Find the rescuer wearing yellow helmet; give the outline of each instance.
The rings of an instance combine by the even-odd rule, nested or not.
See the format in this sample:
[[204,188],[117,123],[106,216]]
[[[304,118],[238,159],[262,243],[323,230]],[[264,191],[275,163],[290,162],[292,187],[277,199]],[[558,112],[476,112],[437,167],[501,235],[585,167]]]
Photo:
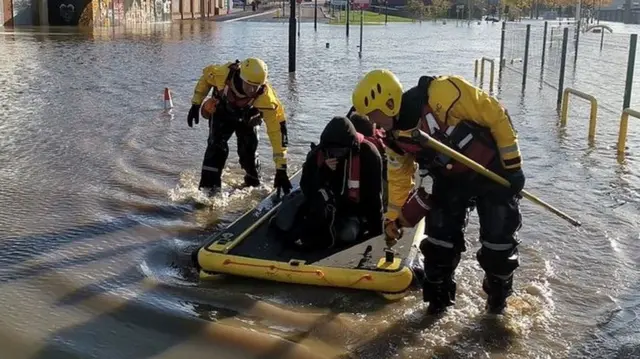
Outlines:
[[[239,163],[246,173],[244,179],[246,186],[260,186],[260,164],[257,154],[258,140],[258,128],[264,120],[273,151],[273,158],[276,168],[274,187],[288,194],[292,187],[287,172],[287,161],[286,157],[288,138],[284,108],[272,87],[268,83],[268,67],[262,60],[257,58],[248,58],[242,61],[231,62],[220,65],[206,66],[195,88],[187,121],[189,127],[199,123],[199,115],[201,111],[209,122],[209,132],[208,143],[204,157],[199,188],[212,194],[221,187],[221,175],[229,154],[228,141],[233,133],[236,132],[239,159]],[[202,107],[202,102],[212,89],[211,97]]]
[[[421,77],[417,85],[403,93],[403,86],[391,71],[378,69],[367,73],[359,82],[353,92],[352,98],[354,109],[368,117],[387,131],[389,204],[385,217],[385,234],[390,245],[402,236],[402,227],[412,227],[420,218],[427,217],[426,237],[420,245],[424,258],[425,279],[423,286],[424,301],[429,303],[429,313],[439,313],[455,303],[456,283],[453,275],[465,248],[464,233],[470,210],[475,206],[479,215],[481,247],[475,255],[484,271],[483,289],[488,296],[486,309],[492,313],[502,313],[506,306],[506,300],[512,293],[513,273],[519,266],[518,241],[517,232],[521,226],[519,200],[525,181],[517,135],[507,111],[497,100],[458,76]],[[447,156],[421,146],[413,138],[402,136],[416,128],[500,175],[509,181],[511,188],[502,187]],[[432,195],[414,188],[414,175],[418,166],[427,170],[433,180]],[[417,207],[424,211],[417,216],[413,212]],[[412,202],[418,202],[422,206],[414,206]]]

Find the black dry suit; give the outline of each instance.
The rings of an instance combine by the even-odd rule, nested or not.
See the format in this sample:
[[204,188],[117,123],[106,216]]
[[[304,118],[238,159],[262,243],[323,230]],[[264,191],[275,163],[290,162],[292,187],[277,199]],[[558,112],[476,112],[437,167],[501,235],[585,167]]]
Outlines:
[[[480,241],[482,245],[477,254],[477,260],[486,273],[482,286],[489,297],[488,306],[491,311],[499,312],[504,308],[506,298],[511,294],[513,273],[519,265],[517,232],[521,226],[521,216],[519,206],[519,195],[474,172],[455,173],[453,165],[442,163],[442,155],[430,150],[423,150],[414,155],[421,168],[426,168],[433,178],[432,205],[427,221],[426,237],[419,246],[425,257],[425,268],[424,299],[436,309],[453,304],[456,292],[455,271],[461,258],[461,252],[465,251],[465,232],[470,208],[475,204],[480,222]],[[458,96],[449,109],[441,107],[438,113],[440,123],[425,121],[424,131],[433,132],[432,136],[457,150],[463,151],[455,147],[456,138],[473,139],[467,143],[475,141],[485,141],[499,154],[494,138],[486,134],[490,129],[482,128],[470,120],[462,121],[451,127],[454,131],[438,132],[436,125],[441,126],[452,118],[459,101],[469,99]],[[436,117],[423,116],[427,89],[418,86],[409,90],[403,95],[401,112],[396,127],[407,129],[415,127],[417,119],[424,118],[431,120]],[[497,156],[485,166],[502,176],[508,177],[508,173]],[[431,88],[429,102],[432,108],[438,108],[444,95]],[[478,156],[479,150],[469,151],[468,156]],[[501,125],[510,124],[509,119]],[[468,128],[472,130],[459,135]],[[454,83],[461,86],[460,82]]]
[[[321,135],[320,145],[316,146],[308,153],[303,169],[300,185],[304,198],[303,215],[298,214],[301,230],[296,235],[304,247],[319,249],[353,242],[381,234],[383,227],[382,183],[382,168],[381,157],[374,145],[365,140],[356,132],[352,123],[346,117],[334,117],[328,124]],[[331,170],[325,163],[325,159],[333,158],[332,149],[341,153],[335,170]],[[356,157],[359,162],[359,186],[353,185],[355,181],[352,168]],[[358,199],[354,200],[356,194]],[[351,192],[349,187],[351,182]]]

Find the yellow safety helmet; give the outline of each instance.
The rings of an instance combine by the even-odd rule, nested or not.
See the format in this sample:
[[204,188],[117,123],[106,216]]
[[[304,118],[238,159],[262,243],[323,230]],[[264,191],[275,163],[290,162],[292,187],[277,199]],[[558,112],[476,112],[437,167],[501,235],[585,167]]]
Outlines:
[[256,58],[248,58],[240,63],[240,78],[245,82],[252,85],[257,86],[261,86],[265,84],[267,80],[268,73],[268,69],[266,63],[260,59]]
[[355,88],[352,94],[352,101],[356,111],[362,114],[368,114],[376,110],[379,110],[386,115],[390,117],[394,117],[399,114],[403,90],[402,85],[398,79],[391,71],[384,69],[377,69],[369,72],[362,78]]

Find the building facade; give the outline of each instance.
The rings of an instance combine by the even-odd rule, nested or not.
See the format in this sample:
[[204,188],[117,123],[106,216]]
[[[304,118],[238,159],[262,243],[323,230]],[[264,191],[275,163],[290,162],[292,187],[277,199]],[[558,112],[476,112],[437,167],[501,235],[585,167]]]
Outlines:
[[60,26],[117,26],[129,24],[146,24],[171,21],[177,19],[198,19],[226,13],[227,0],[0,0],[1,7],[0,12],[0,19],[5,26],[43,25]]
[[621,22],[633,24],[640,24],[640,1],[636,0],[614,0],[608,5],[603,7],[596,11],[599,15],[599,20]]

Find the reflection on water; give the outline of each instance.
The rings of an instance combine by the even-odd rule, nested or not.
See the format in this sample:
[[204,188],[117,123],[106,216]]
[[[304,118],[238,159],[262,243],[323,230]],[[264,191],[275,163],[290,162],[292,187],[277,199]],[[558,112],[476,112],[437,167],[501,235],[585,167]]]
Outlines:
[[[243,174],[233,150],[224,177],[225,195],[202,208],[193,205],[201,200],[196,188],[207,135],[206,123],[190,129],[185,122],[194,85],[204,66],[252,56],[262,57],[269,65],[271,82],[284,104],[289,123],[291,172],[299,169],[310,141],[316,141],[327,120],[348,111],[352,86],[363,73],[375,67],[390,67],[408,87],[424,74],[460,74],[473,81],[473,61],[481,56],[498,57],[501,25],[490,23],[462,27],[429,23],[365,27],[363,59],[358,59],[357,41],[346,41],[342,26],[302,24],[296,74],[287,74],[287,24],[260,22],[193,22],[115,29],[4,29],[0,37],[0,50],[6,60],[0,63],[0,192],[0,297],[3,304],[0,339],[4,354],[12,358],[180,358],[215,354],[215,358],[307,358],[564,357],[580,352],[596,356],[635,352],[630,340],[623,339],[639,332],[633,325],[599,325],[605,319],[617,323],[631,323],[638,306],[632,299],[637,278],[638,169],[635,149],[631,146],[624,163],[615,161],[615,133],[605,124],[617,119],[603,112],[595,143],[586,142],[586,125],[577,119],[564,130],[558,129],[554,89],[530,83],[522,93],[520,74],[504,71],[497,94],[509,110],[520,134],[529,190],[584,222],[577,230],[529,202],[523,202],[522,260],[508,314],[500,320],[483,315],[482,272],[475,259],[477,219],[474,214],[468,234],[470,250],[464,254],[457,276],[459,289],[456,307],[442,318],[427,318],[419,291],[396,303],[388,303],[375,294],[273,283],[229,277],[198,283],[189,255],[214,230],[229,223],[272,190],[273,170],[267,136],[262,130],[259,150],[265,174],[261,188],[237,189]],[[171,88],[175,109],[163,111],[163,88]],[[575,77],[590,76],[577,69]],[[630,123],[630,134],[639,128]]]

